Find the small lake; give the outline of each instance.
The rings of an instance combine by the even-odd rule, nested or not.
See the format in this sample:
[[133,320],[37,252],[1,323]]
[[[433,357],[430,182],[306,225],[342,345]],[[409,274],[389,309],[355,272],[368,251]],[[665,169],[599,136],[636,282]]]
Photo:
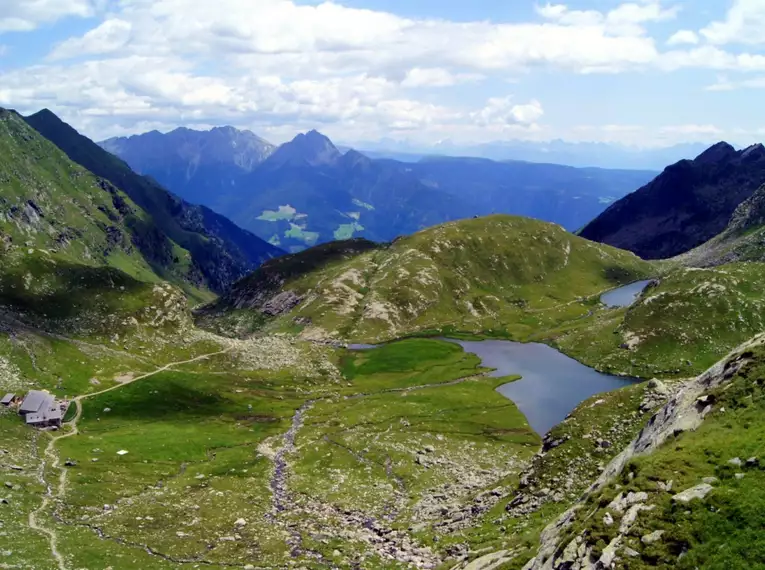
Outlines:
[[481,341],[461,341],[445,339],[458,344],[467,352],[475,354],[481,358],[483,366],[497,369],[489,375],[495,377],[521,375],[522,379],[499,387],[498,391],[516,404],[536,432],[543,435],[563,420],[579,404],[592,396],[624,387],[637,380],[602,374],[546,345],[534,343],[526,344],[508,341],[491,340]]
[[651,280],[643,280],[610,291],[605,293],[601,296],[601,302],[609,307],[628,307],[632,305],[651,282]]

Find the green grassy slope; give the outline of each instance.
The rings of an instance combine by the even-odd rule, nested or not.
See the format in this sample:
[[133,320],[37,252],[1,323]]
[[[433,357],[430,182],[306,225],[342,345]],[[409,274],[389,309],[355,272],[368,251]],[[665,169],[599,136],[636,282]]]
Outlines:
[[202,280],[194,268],[190,255],[159,230],[151,217],[114,186],[72,162],[54,145],[42,137],[14,112],[0,110],[0,304],[16,318],[44,329],[86,334],[97,332],[112,335],[120,333],[136,321],[155,320],[144,313],[166,295],[175,299],[162,307],[180,310],[175,316],[184,320],[185,301],[179,298],[177,291],[162,284],[163,278],[182,285],[190,295],[200,300],[209,299],[211,295],[193,285]]
[[[656,450],[630,459],[616,477],[582,503],[559,537],[554,569],[577,562],[576,548],[567,554],[562,551],[575,539],[581,553],[589,552],[593,563],[611,548],[616,567],[634,570],[653,568],[704,569],[732,569],[761,568],[765,546],[762,532],[765,497],[765,472],[763,468],[763,446],[765,402],[765,352],[761,341],[741,351],[700,384],[698,412],[709,406],[698,429],[674,429]],[[617,509],[613,500],[631,493],[640,509],[632,524],[625,523],[624,509]],[[697,498],[682,500],[684,491],[705,485],[704,491]],[[675,403],[658,416],[657,424],[672,416]],[[525,560],[509,567],[522,567]]]
[[763,318],[765,298],[761,285],[765,277],[765,265],[758,263],[738,263],[705,269],[681,269],[670,271],[645,291],[631,308],[602,310],[582,321],[547,334],[547,340],[571,355],[601,370],[643,377],[689,377],[705,370],[735,347],[765,329]]
[[486,218],[465,220],[438,226],[375,249],[365,249],[319,264],[307,261],[324,250],[308,250],[283,262],[306,270],[281,272],[272,264],[240,282],[215,305],[205,311],[207,322],[211,314],[220,316],[229,324],[253,314],[274,313],[274,302],[289,296],[300,301],[295,308],[273,319],[255,318],[258,324],[281,330],[301,329],[306,338],[337,338],[376,342],[420,332],[489,332],[523,339],[540,328],[585,316],[591,309],[582,300],[608,289],[651,275],[657,268],[629,253],[583,240],[552,224],[510,216],[493,216]]

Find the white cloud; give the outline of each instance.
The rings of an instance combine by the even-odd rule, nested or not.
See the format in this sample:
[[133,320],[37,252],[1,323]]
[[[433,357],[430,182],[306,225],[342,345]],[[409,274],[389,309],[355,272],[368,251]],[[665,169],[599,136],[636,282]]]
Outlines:
[[444,68],[422,68],[416,67],[407,71],[405,78],[400,84],[404,87],[410,88],[429,87],[447,87],[462,83],[482,80],[483,76],[479,74],[455,74]]
[[[68,40],[53,52],[54,57],[63,58],[92,53],[130,55],[182,55],[203,58],[225,58],[242,66],[258,63],[283,70],[311,70],[315,73],[343,70],[383,72],[402,69],[459,67],[465,70],[479,71],[549,65],[576,70],[610,70],[646,63],[657,56],[653,40],[642,33],[641,24],[666,18],[669,12],[655,2],[640,5],[624,4],[605,14],[567,11],[554,22],[510,24],[406,19],[386,12],[355,9],[328,2],[313,6],[295,4],[288,0],[217,0],[213,3],[193,0],[125,0],[113,19],[122,22],[117,30],[114,23],[106,23],[82,37]],[[124,42],[128,23],[133,27],[129,40]]]
[[672,19],[678,14],[678,7],[668,8],[662,7],[660,0],[644,0],[639,3],[632,2],[624,3],[605,13],[594,10],[570,10],[566,5],[556,4],[548,4],[537,8],[537,13],[545,18],[564,25],[597,28],[602,28],[611,34],[626,35],[643,35],[646,31],[644,25],[648,23],[664,21]]
[[505,97],[503,98],[493,98],[489,99],[486,106],[479,111],[472,113],[471,116],[478,125],[482,126],[529,125],[535,124],[543,115],[544,111],[540,101],[533,100],[525,104],[514,104],[511,97]]
[[[543,136],[550,133],[544,122],[548,99],[495,97],[483,102],[466,103],[438,92],[466,82],[486,80],[486,98],[497,93],[497,85],[511,77],[523,79],[539,69],[560,73],[616,73],[650,69],[668,72],[688,68],[734,71],[765,72],[765,55],[727,52],[716,45],[703,44],[691,30],[681,30],[668,40],[673,49],[661,52],[650,32],[653,24],[676,18],[678,8],[668,0],[609,1],[610,10],[577,10],[560,3],[537,6],[537,17],[528,22],[455,21],[402,17],[383,11],[351,8],[332,1],[300,3],[290,0],[122,0],[108,3],[110,11],[87,32],[54,45],[43,65],[0,72],[0,104],[33,111],[47,105],[95,137],[141,130],[146,125],[212,125],[230,123],[282,138],[309,127],[345,134],[346,138],[405,133],[421,137],[483,140],[494,135]],[[0,0],[0,25],[30,28],[68,15],[89,16],[103,12],[105,0],[29,0],[10,7],[8,0]],[[633,132],[622,125],[606,125],[597,132],[626,136]]]
[[710,42],[718,45],[739,43],[744,44],[760,44],[765,43],[765,36],[762,31],[765,27],[765,0],[733,0],[733,4],[728,11],[724,20],[713,22],[699,32]]
[[87,17],[92,16],[96,9],[96,0],[1,0],[0,5],[0,33],[30,31],[45,23],[50,23],[68,16]]
[[667,44],[671,46],[682,45],[686,44],[689,45],[694,45],[698,44],[700,40],[698,36],[694,31],[688,30],[680,30],[674,34],[668,39]]
[[57,60],[86,55],[99,55],[117,52],[128,43],[132,29],[132,23],[119,19],[113,18],[106,20],[97,27],[87,32],[84,36],[77,38],[70,38],[55,46],[49,59]]

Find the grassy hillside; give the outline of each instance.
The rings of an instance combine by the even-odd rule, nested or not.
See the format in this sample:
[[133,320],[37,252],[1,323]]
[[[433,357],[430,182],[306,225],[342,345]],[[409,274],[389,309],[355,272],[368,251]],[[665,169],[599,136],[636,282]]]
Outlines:
[[[577,508],[548,528],[536,563],[526,568],[575,568],[582,560],[634,570],[651,568],[706,569],[760,568],[765,543],[761,532],[765,499],[765,474],[762,461],[765,400],[762,381],[765,374],[765,351],[761,340],[742,349],[698,380],[693,382],[653,419],[650,426],[605,470],[606,475]],[[521,568],[527,560],[520,560],[508,568]]]
[[584,320],[548,334],[548,340],[569,354],[601,370],[643,377],[687,377],[702,372],[738,345],[765,329],[763,318],[765,298],[761,285],[765,279],[765,265],[758,263],[736,263],[708,269],[680,269],[669,272],[648,288],[634,305],[627,309],[603,309]]
[[193,286],[202,280],[188,253],[159,230],[151,217],[114,186],[70,161],[65,154],[30,127],[15,112],[0,110],[0,305],[9,317],[48,330],[65,331],[77,334],[119,334],[139,323],[156,320],[143,312],[162,301],[161,311],[175,312],[174,320],[186,320],[186,303],[177,290],[161,283],[164,278],[181,285],[195,298],[202,300],[211,298],[210,293]]
[[583,240],[552,224],[510,216],[494,216],[444,224],[377,248],[365,247],[325,260],[326,249],[311,249],[279,262],[297,270],[282,270],[274,261],[235,285],[230,293],[204,312],[203,323],[218,318],[234,328],[244,322],[277,330],[300,330],[306,338],[334,338],[376,342],[420,332],[477,332],[525,338],[540,328],[586,316],[593,307],[582,301],[605,290],[651,275],[657,269],[629,253]]

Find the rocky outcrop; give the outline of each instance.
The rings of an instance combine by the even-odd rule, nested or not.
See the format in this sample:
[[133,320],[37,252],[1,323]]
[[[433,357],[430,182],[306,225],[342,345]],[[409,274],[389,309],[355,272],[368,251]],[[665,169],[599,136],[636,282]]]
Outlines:
[[[729,382],[752,357],[751,347],[765,345],[765,335],[759,335],[732,353],[699,377],[690,381],[657,412],[631,444],[613,459],[580,500],[542,532],[538,554],[525,566],[523,570],[570,570],[576,568],[591,568],[595,561],[590,561],[590,552],[584,540],[566,545],[560,543],[565,531],[571,526],[584,502],[592,495],[601,490],[621,472],[631,459],[637,456],[650,453],[681,432],[696,430],[712,410],[714,403],[712,399],[705,397],[706,393]],[[646,499],[634,492],[632,497],[617,497],[618,501],[609,506],[617,510],[633,503],[622,519],[622,528],[625,524],[625,518],[634,510],[634,518],[641,511],[652,508],[642,502]],[[689,501],[704,496],[712,490],[712,485],[705,483],[675,496]],[[604,568],[609,566],[601,565],[595,567]]]

